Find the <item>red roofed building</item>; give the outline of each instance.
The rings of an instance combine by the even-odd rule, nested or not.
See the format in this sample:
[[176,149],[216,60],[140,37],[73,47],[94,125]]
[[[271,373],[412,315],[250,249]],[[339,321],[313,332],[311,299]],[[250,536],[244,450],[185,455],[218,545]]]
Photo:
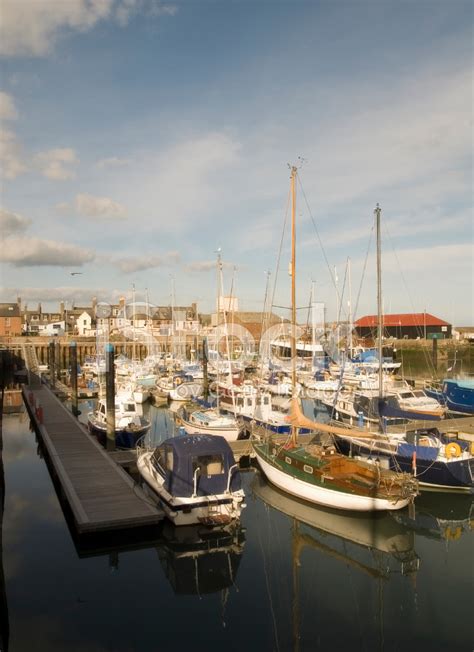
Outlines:
[[[429,339],[436,338],[443,339],[452,337],[452,325],[445,321],[425,312],[420,313],[408,314],[389,314],[383,316],[383,336],[399,339]],[[369,315],[361,318],[355,322],[354,326],[359,337],[376,339],[377,333],[377,315]]]

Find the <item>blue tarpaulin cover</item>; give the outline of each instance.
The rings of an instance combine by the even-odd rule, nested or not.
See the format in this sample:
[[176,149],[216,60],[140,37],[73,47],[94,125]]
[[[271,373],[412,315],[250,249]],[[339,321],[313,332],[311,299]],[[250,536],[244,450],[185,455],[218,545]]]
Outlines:
[[[165,489],[174,496],[190,497],[193,493],[194,485],[193,476],[197,461],[207,457],[218,456],[222,461],[222,472],[213,475],[199,474],[197,484],[197,495],[204,496],[223,493],[227,487],[229,469],[236,463],[231,449],[227,441],[223,437],[215,435],[183,435],[165,440],[159,447],[166,455],[172,452],[173,458],[173,470],[166,469]],[[230,491],[236,491],[241,488],[241,481],[239,469],[234,469],[231,476]]]

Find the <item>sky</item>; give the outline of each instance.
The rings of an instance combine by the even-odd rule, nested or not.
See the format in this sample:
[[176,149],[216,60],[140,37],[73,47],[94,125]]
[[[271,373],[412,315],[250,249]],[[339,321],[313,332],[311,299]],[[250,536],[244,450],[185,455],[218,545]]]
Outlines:
[[386,313],[429,312],[458,326],[474,324],[473,297],[473,4],[463,0],[186,1],[124,0],[0,0],[1,237],[0,264],[0,302],[22,298],[23,303],[55,309],[60,301],[87,306],[93,297],[109,303],[133,295],[159,305],[198,303],[201,313],[215,309],[217,251],[222,256],[224,293],[236,295],[241,310],[262,310],[266,294],[278,306],[289,306],[289,165],[298,165],[296,204],[298,317],[304,322],[309,298],[325,303],[327,320],[356,318],[376,312],[376,267],[373,223],[376,203],[381,207],[383,309]]

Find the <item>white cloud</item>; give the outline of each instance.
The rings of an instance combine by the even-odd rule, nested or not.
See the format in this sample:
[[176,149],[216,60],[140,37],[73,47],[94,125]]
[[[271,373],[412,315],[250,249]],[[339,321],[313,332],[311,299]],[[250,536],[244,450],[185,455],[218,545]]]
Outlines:
[[23,159],[22,149],[19,143],[17,142],[15,134],[11,131],[4,129],[0,129],[0,166],[2,170],[2,175],[8,179],[14,179],[19,175],[23,173],[28,169]]
[[133,15],[139,12],[145,12],[152,16],[165,15],[173,15],[176,9],[172,6],[146,0],[69,0],[65,1],[51,0],[36,0],[29,2],[21,0],[2,0],[1,12],[0,55],[11,56],[46,56],[52,51],[59,37],[68,31],[87,32],[102,20],[115,19],[121,26],[125,26]]
[[141,271],[160,267],[173,264],[179,261],[180,257],[178,252],[173,251],[163,254],[162,256],[156,255],[151,256],[144,253],[143,255],[132,257],[128,257],[117,259],[113,262],[118,266],[120,270],[126,273]]
[[15,120],[18,116],[17,110],[12,96],[0,90],[0,120]]
[[8,241],[8,248],[4,247],[0,253],[0,261],[10,263],[16,267],[47,266],[80,266],[87,262],[91,262],[95,256],[94,252],[71,244],[32,237],[25,237],[23,238],[10,238]]
[[31,223],[32,221],[18,214],[13,213],[4,209],[0,208],[0,237],[6,238],[19,233],[25,231]]
[[148,225],[156,229],[158,225],[162,229],[169,231],[183,230],[190,224],[195,224],[197,220],[209,220],[213,211],[222,209],[224,202],[229,200],[229,187],[221,180],[239,160],[240,143],[223,133],[209,133],[164,150],[159,156],[144,160],[142,168],[133,171],[133,179],[131,174],[127,175],[127,182],[124,186],[124,192],[128,192],[128,203],[136,208],[143,215],[148,215]]
[[131,160],[118,157],[111,157],[107,158],[101,159],[96,162],[96,166],[101,169],[110,168],[117,168],[125,166],[129,164]]
[[55,207],[56,211],[62,214],[66,214],[70,212],[72,208],[70,204],[66,202],[60,202],[55,205]]
[[76,172],[70,167],[78,163],[78,160],[74,149],[70,148],[57,148],[38,153],[34,159],[43,176],[55,180],[65,180],[74,178]]
[[[71,308],[71,302],[74,301],[76,305],[91,305],[92,297],[96,297],[101,300],[110,296],[111,292],[102,288],[90,288],[69,286],[52,287],[25,287],[20,289],[8,287],[0,289],[0,295],[4,301],[15,300],[20,293],[23,304],[28,301],[50,302],[59,301],[70,302],[66,307]],[[70,275],[66,271],[65,275]]]
[[126,208],[122,205],[112,200],[111,198],[94,196],[84,193],[76,194],[75,203],[75,209],[78,214],[89,218],[112,219],[118,219],[125,218],[127,213]]
[[[189,272],[201,272],[216,271],[216,260],[212,261],[197,261],[187,264],[184,269]],[[228,262],[222,262],[222,267],[230,269],[234,267],[234,265]]]

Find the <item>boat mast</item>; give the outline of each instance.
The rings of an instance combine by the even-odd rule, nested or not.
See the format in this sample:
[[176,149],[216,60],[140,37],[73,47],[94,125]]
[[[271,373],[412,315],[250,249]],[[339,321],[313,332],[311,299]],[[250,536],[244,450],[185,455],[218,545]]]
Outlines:
[[348,256],[348,271],[349,293],[349,299],[348,303],[349,313],[349,357],[352,358],[353,352],[353,326],[352,303],[352,292],[351,269],[351,260]]
[[[294,399],[296,395],[296,286],[295,282],[296,250],[296,233],[295,224],[296,202],[296,185],[297,167],[291,166],[291,187],[292,209],[292,224],[291,235],[292,239],[291,248],[291,366],[292,395]],[[297,446],[297,427],[292,425],[291,432],[291,437],[293,446]]]
[[221,256],[220,251],[221,251],[220,247],[217,251],[217,257],[216,272],[217,280],[216,284],[217,290],[217,304],[216,337],[215,335],[216,343],[215,345],[216,349],[216,412],[218,415],[220,414],[219,383],[220,374],[219,373],[220,364],[219,343],[218,339],[220,315],[220,274],[222,267]]
[[379,389],[379,396],[383,397],[383,377],[382,354],[382,332],[383,328],[382,319],[382,291],[381,268],[381,244],[380,217],[381,211],[378,202],[374,211],[376,218],[376,231],[377,253],[377,335],[378,349],[379,367],[378,371]]

